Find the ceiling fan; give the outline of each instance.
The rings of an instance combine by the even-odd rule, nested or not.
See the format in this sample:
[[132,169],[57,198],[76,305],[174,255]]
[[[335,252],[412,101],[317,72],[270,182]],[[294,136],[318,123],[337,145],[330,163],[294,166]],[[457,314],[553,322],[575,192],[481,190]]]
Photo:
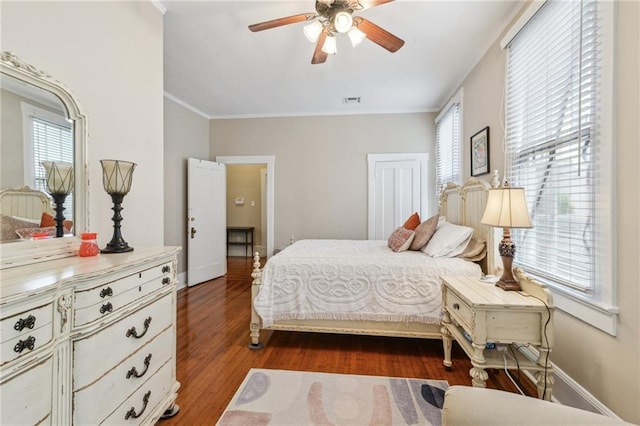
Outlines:
[[316,13],[304,13],[272,20],[250,25],[249,28],[252,32],[256,32],[291,24],[307,21],[314,21],[303,28],[305,36],[316,45],[311,62],[313,64],[325,63],[328,54],[336,54],[336,35],[341,34],[347,34],[353,46],[357,46],[365,37],[391,52],[396,52],[404,45],[404,41],[368,20],[359,16],[353,16],[353,11],[360,11],[394,1],[395,0],[316,0],[315,5]]

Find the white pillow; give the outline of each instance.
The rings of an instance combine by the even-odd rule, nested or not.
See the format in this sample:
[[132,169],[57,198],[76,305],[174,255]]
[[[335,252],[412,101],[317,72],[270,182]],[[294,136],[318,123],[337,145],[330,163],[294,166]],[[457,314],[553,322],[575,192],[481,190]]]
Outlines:
[[473,228],[453,224],[449,222],[443,222],[437,229],[435,233],[423,249],[421,250],[426,254],[433,257],[455,257],[461,254],[468,244],[473,234]]

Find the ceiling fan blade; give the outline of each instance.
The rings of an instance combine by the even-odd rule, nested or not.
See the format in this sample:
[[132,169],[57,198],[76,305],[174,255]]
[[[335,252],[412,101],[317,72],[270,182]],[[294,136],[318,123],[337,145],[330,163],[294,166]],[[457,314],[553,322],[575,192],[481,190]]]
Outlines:
[[362,10],[374,7],[394,1],[395,0],[360,0],[359,3],[361,5],[361,9],[358,10]]
[[368,39],[391,52],[395,52],[401,48],[404,44],[404,41],[380,27],[364,18],[359,17],[358,21],[357,28],[367,35]]
[[328,55],[326,52],[322,51],[322,47],[324,43],[327,36],[327,30],[325,27],[321,33],[317,41],[311,62],[311,64],[317,64],[324,63],[326,60]]
[[290,24],[311,20],[317,17],[318,15],[314,13],[304,13],[300,14],[276,19],[255,24],[249,25],[249,29],[253,32],[256,32],[274,28]]

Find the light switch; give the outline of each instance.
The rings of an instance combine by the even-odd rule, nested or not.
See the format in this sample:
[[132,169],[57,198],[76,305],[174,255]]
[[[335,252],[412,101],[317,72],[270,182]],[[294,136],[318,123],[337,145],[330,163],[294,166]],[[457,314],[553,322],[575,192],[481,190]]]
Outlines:
[[255,201],[252,200],[250,203],[251,208],[252,207],[255,207]]

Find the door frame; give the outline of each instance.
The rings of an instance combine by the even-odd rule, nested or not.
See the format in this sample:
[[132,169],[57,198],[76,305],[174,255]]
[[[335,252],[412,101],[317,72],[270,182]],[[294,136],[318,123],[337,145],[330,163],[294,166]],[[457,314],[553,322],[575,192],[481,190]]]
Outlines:
[[266,215],[267,226],[266,231],[267,236],[266,255],[268,257],[272,256],[274,248],[275,224],[274,217],[275,181],[274,177],[275,169],[275,156],[271,155],[260,155],[256,156],[216,156],[215,161],[220,163],[241,165],[256,164],[267,164],[267,183],[266,198],[267,202]]
[[420,186],[421,211],[417,213],[421,216],[425,218],[429,184],[428,165],[429,153],[383,153],[381,154],[367,154],[368,172],[368,239],[373,239],[375,235],[375,207],[376,197],[375,172],[377,163],[383,162],[400,161],[419,161],[420,165],[420,175],[421,179]]

